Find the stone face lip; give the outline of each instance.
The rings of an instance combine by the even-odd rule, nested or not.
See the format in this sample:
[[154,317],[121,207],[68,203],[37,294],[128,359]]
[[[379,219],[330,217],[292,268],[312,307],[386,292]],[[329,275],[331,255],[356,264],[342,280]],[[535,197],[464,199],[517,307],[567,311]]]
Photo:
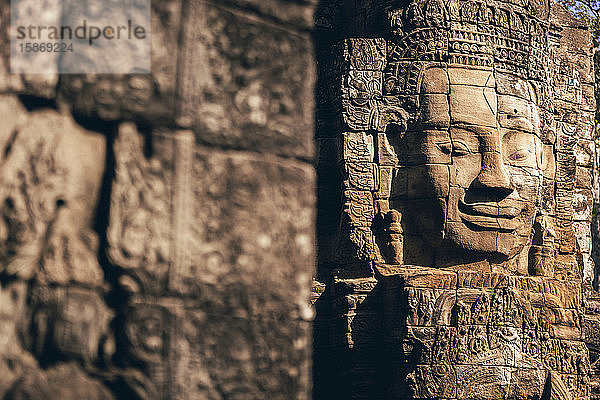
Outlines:
[[517,229],[520,221],[514,219],[521,214],[522,209],[506,204],[500,207],[498,203],[466,203],[461,200],[458,205],[461,219],[477,228],[488,230],[495,230],[503,232],[511,232]]
[[481,202],[475,203],[465,203],[461,200],[458,207],[462,207],[461,211],[466,214],[487,216],[494,217],[511,219],[519,215],[522,208],[517,208],[517,204],[511,206],[507,200],[501,207],[499,204]]

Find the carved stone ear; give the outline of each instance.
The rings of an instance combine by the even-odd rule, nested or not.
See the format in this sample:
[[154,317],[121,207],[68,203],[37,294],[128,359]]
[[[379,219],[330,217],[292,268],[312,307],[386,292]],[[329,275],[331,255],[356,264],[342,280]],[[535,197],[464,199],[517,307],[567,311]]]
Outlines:
[[397,265],[402,265],[404,262],[403,247],[403,236],[404,232],[401,224],[402,216],[397,210],[392,209],[382,213],[378,216],[381,218],[380,225],[380,237],[378,240],[379,247],[386,263]]
[[554,277],[554,249],[556,234],[552,223],[549,217],[545,215],[538,215],[535,220],[533,227],[533,232],[532,245],[529,252],[529,274],[539,276]]
[[400,96],[391,98],[385,97],[380,104],[379,111],[378,131],[394,134],[400,134],[406,132],[409,126],[414,123],[416,119],[417,99],[410,97],[401,97]]

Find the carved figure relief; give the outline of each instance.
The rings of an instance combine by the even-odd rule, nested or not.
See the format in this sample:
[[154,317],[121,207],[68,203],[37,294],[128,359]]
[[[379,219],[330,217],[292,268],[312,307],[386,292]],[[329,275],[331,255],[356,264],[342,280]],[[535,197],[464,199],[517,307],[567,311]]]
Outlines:
[[[104,168],[105,139],[100,135],[83,129],[69,116],[53,110],[32,112],[14,127],[10,135],[2,135],[1,188],[0,257],[1,261],[3,334],[5,350],[2,354],[2,370],[5,377],[0,385],[0,396],[11,398],[49,396],[68,382],[74,382],[92,398],[109,399],[113,397],[105,386],[88,375],[103,357],[109,358],[112,338],[108,326],[114,315],[104,301],[104,277],[98,261],[98,238],[92,226]],[[47,368],[48,360],[61,360]],[[76,366],[77,361],[85,366],[82,370]],[[15,107],[17,113],[23,111]]]

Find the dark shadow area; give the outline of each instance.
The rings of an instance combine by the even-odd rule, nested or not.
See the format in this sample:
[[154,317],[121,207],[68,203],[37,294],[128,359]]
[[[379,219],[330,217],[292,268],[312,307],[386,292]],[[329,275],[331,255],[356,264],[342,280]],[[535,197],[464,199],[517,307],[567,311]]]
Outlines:
[[340,150],[342,131],[339,122],[339,95],[336,91],[337,60],[334,55],[334,46],[345,38],[374,35],[386,27],[373,22],[383,17],[382,11],[390,1],[385,1],[374,7],[376,13],[370,14],[361,5],[349,0],[321,0],[318,5],[314,15],[313,41],[317,66],[317,78],[315,90],[315,108],[317,163],[317,267],[316,280],[324,289],[312,295],[317,297],[315,304],[316,316],[313,325],[313,400],[383,399],[385,374],[382,349],[383,317],[381,303],[381,292],[379,286],[363,291],[348,286],[342,281],[370,277],[370,266],[364,263],[348,262],[342,257],[340,245],[346,238],[340,238],[340,227],[344,196],[343,189],[344,172],[341,167]]
[[[118,374],[113,372],[123,371],[125,367],[129,367],[131,363],[123,349],[127,347],[123,331],[125,324],[124,310],[130,299],[130,293],[119,284],[119,280],[123,273],[122,269],[112,263],[108,257],[108,243],[107,232],[110,221],[110,211],[112,187],[115,178],[116,164],[114,148],[114,144],[118,134],[118,123],[100,120],[93,118],[87,118],[75,117],[78,123],[90,130],[100,130],[106,136],[106,145],[105,168],[94,224],[94,228],[98,235],[100,241],[99,246],[98,259],[105,276],[105,280],[110,288],[104,299],[107,305],[116,313],[110,324],[110,330],[114,333],[115,351],[112,355],[101,354],[104,363],[103,368],[114,371],[108,374],[99,371],[99,375],[95,377],[104,383],[118,399],[141,399],[146,395],[142,392],[153,386],[141,380],[141,376],[136,376],[129,373]],[[151,143],[144,148],[145,153],[151,153]],[[145,128],[144,132],[150,130]]]
[[40,109],[50,109],[57,110],[57,105],[55,99],[49,99],[35,96],[31,95],[18,95],[19,100],[23,105],[29,112]]
[[316,280],[325,287],[313,306],[316,314],[313,324],[313,375],[313,400],[325,400],[341,398],[339,368],[343,368],[332,347],[331,339],[333,332],[332,321],[333,313],[331,307],[332,299],[330,273],[332,266],[329,261],[334,250],[336,234],[338,230],[342,196],[339,184],[340,178],[335,159],[337,155],[335,132],[327,123],[327,118],[333,112],[329,107],[329,97],[326,88],[326,73],[327,55],[332,43],[343,34],[335,28],[339,25],[342,1],[338,0],[322,0],[317,7],[314,17],[315,27],[313,35],[317,73],[315,92],[315,122],[317,184],[317,265]]

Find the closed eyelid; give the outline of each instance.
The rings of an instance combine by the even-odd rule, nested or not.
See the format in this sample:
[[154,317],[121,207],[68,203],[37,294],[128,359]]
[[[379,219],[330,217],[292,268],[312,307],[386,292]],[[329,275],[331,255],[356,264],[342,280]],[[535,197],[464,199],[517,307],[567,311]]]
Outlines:
[[535,154],[528,148],[523,146],[516,149],[515,149],[510,153],[508,157],[511,159],[513,159],[530,155],[531,154]]
[[480,137],[490,133],[492,130],[481,127],[475,126],[464,126],[460,125],[454,127],[450,129],[451,135],[451,139],[453,144],[460,143],[467,148],[471,152],[479,147],[480,143]]
[[536,159],[537,149],[533,134],[513,130],[506,134],[503,139],[503,146],[506,159],[512,162],[521,163],[533,163]]
[[472,149],[471,149],[467,143],[461,140],[453,140],[452,144],[453,150],[453,152],[460,153],[473,153]]
[[441,141],[435,142],[435,145],[443,152],[447,154],[449,154],[452,150],[452,142],[451,142],[447,140],[445,141]]

